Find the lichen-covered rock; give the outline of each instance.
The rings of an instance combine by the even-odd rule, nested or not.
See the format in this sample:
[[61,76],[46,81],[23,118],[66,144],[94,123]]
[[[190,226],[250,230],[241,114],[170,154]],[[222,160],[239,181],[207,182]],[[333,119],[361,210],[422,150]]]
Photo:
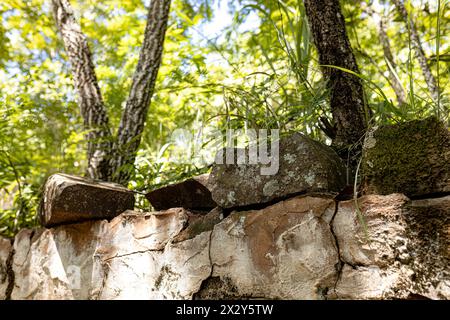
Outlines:
[[7,239],[0,236],[0,300],[6,299],[6,296],[10,279],[9,271],[9,267],[8,265],[11,253],[12,248],[11,241]]
[[48,178],[45,184],[40,206],[39,211],[39,217],[43,226],[49,227],[61,224],[66,224],[98,219],[111,219],[123,212],[134,207],[134,194],[129,190],[118,184],[107,182],[102,182],[64,174],[54,174]]
[[332,199],[313,197],[296,197],[259,210],[233,213],[214,228],[211,246],[211,257],[214,267],[210,279],[204,283],[201,291],[197,294],[196,298],[256,298],[279,299],[323,299],[328,288],[332,288],[337,278],[338,253],[329,224],[335,210],[335,205]]
[[[226,208],[232,208],[256,204],[260,204],[306,192],[339,192],[346,186],[346,168],[342,161],[331,148],[319,142],[313,140],[301,134],[297,133],[290,136],[281,138],[279,142],[279,153],[272,155],[270,166],[276,166],[278,161],[278,170],[271,174],[263,175],[261,169],[268,166],[263,164],[250,164],[247,158],[245,164],[237,164],[237,160],[234,164],[219,164],[220,158],[216,160],[209,178],[208,185],[214,199],[219,206]],[[248,159],[248,148],[244,153]],[[234,154],[238,154],[237,148]]]
[[416,120],[404,123],[377,127],[367,133],[363,149],[362,168],[364,190],[365,194],[380,194],[403,193],[410,197],[438,194],[450,192],[450,133],[443,123],[434,117],[423,120]]
[[181,207],[186,209],[203,210],[210,210],[217,206],[211,197],[211,193],[207,187],[208,174],[203,175],[191,178],[182,182],[166,186],[152,191],[146,194],[146,197],[155,209],[156,210],[164,210],[176,207]]
[[[411,201],[405,196],[397,193],[385,196],[371,195],[360,197],[357,206],[354,200],[340,202],[332,224],[333,230],[339,245],[340,258],[344,266],[335,291],[329,296],[341,299],[376,299],[397,298],[406,299],[412,294],[434,299],[450,299],[450,280],[448,231],[450,227],[450,196],[432,199]],[[358,215],[358,209],[363,222]]]

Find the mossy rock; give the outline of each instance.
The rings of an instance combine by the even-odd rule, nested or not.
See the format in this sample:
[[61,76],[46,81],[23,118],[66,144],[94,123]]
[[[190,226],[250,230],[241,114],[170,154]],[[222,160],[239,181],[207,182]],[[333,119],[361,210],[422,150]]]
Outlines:
[[450,192],[450,133],[443,123],[433,116],[423,120],[416,120],[399,124],[381,126],[368,132],[363,146],[362,173],[364,194],[380,194],[403,193],[410,197],[417,197],[436,194],[444,194]]

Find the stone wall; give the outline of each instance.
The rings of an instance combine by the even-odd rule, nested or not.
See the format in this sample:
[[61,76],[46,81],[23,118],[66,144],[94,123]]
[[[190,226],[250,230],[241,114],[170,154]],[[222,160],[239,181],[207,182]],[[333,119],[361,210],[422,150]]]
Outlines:
[[[231,150],[242,160],[232,164],[216,161],[210,174],[149,192],[146,197],[159,212],[134,212],[134,194],[122,186],[60,174],[52,175],[45,184],[39,212],[42,228],[21,230],[14,239],[0,238],[0,299],[314,299],[450,299],[450,132],[435,118],[404,124],[374,128],[367,133],[362,151],[360,189],[355,191],[350,170],[331,148],[298,134],[281,138],[279,144],[279,157],[269,165],[278,170],[270,175],[263,174],[262,165],[242,161],[248,150]],[[219,152],[219,157],[230,152]]]
[[130,210],[109,221],[91,221],[47,229],[23,230],[15,237],[13,244],[7,239],[0,239],[0,298],[23,299],[212,299],[231,298],[300,299],[381,299],[419,297],[434,299],[450,299],[450,283],[449,264],[450,196],[412,201],[402,194],[364,196],[358,200],[359,213],[364,217],[365,227],[360,224],[354,200],[337,202],[329,197],[311,196],[297,196],[257,210],[235,211],[225,218],[217,208],[206,215],[198,215],[181,208],[142,214]]

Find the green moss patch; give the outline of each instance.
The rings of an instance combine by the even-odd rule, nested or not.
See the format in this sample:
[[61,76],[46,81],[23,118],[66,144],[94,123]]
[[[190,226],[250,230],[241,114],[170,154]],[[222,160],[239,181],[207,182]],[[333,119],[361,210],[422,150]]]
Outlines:
[[382,126],[368,133],[363,150],[362,169],[364,190],[366,194],[372,193],[379,194],[403,193],[411,197],[424,196],[422,195],[450,192],[450,135],[448,129],[435,116],[422,120],[417,120],[400,124]]

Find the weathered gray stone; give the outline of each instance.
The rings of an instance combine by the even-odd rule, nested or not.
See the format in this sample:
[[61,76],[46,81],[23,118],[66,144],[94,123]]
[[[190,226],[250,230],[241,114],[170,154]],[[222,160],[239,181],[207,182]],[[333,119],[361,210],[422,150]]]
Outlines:
[[340,277],[336,287],[336,295],[332,298],[339,299],[362,300],[370,299],[370,300],[393,299],[407,299],[410,294],[409,289],[411,286],[410,278],[414,275],[408,268],[395,268],[383,269],[375,265],[369,266],[358,266],[352,267],[347,264],[344,264]]
[[212,229],[219,218],[220,210],[214,210],[206,215],[196,215],[181,208],[175,208],[164,211],[141,214],[128,212],[121,215],[109,223],[110,229],[101,246],[97,251],[101,268],[106,274],[99,299],[192,299],[194,294],[199,290],[203,280],[211,274],[210,247],[210,240]]
[[148,213],[128,211],[110,221],[90,221],[78,224],[63,225],[54,228],[33,230],[25,229],[19,232],[15,239],[14,247],[17,253],[14,257],[12,267],[16,277],[11,299],[190,299],[199,288],[202,282],[211,272],[211,266],[209,258],[209,241],[211,231],[201,233],[188,240],[172,244],[172,240],[186,227],[190,213],[181,208],[176,208],[165,211]]
[[156,210],[164,210],[176,207],[182,207],[187,209],[202,210],[211,210],[218,205],[212,200],[211,193],[206,185],[207,183],[208,175],[206,174],[200,176],[194,177],[185,181],[154,190],[146,194],[146,197]]
[[120,185],[114,183],[95,181],[80,177],[63,174],[55,174],[50,176],[45,184],[40,206],[39,211],[39,215],[42,225],[48,227],[63,224],[73,223],[96,219],[111,219],[123,212],[134,207],[134,194],[129,190]]
[[412,197],[446,193],[450,192],[450,133],[443,123],[434,117],[423,120],[417,120],[399,124],[377,127],[367,133],[363,148],[362,169],[364,192],[368,194],[381,194],[402,193]]
[[[395,194],[387,196],[372,195],[359,198],[357,204],[360,216],[358,216],[355,200],[344,201],[339,203],[338,211],[333,222],[333,230],[339,242],[340,254],[342,261],[351,265],[362,265],[366,266],[373,265],[384,267],[392,265],[397,257],[404,255],[408,255],[408,249],[406,248],[405,237],[406,224],[403,214],[404,206],[408,203],[409,199],[405,196],[400,194]],[[361,218],[362,216],[366,229],[361,224]]]
[[[265,203],[278,199],[283,199],[290,195],[294,195],[306,192],[338,192],[346,186],[346,168],[342,161],[331,148],[319,142],[313,140],[301,134],[297,133],[290,136],[281,138],[279,142],[279,169],[275,175],[261,175],[261,168],[266,166],[261,164],[236,164],[217,164],[217,158],[209,178],[208,185],[214,199],[220,207],[229,208]],[[248,149],[246,153],[248,158]]]
[[10,258],[12,247],[10,239],[7,239],[0,236],[0,300],[6,299],[6,296],[10,279],[8,262]]

